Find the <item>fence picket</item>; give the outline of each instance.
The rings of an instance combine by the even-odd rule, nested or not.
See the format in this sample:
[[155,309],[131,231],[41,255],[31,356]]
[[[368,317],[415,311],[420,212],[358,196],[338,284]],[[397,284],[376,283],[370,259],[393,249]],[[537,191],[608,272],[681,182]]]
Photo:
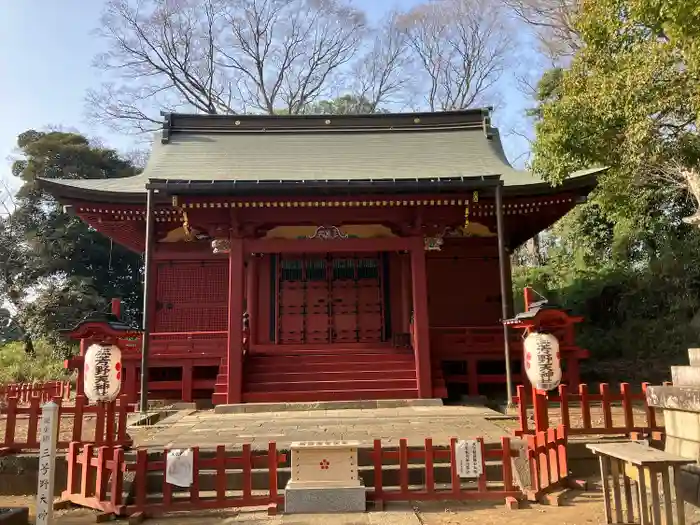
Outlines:
[[[119,400],[109,404],[107,410],[103,407],[88,406],[85,396],[78,396],[75,400],[75,406],[67,406],[64,399],[55,395],[52,400],[58,405],[59,425],[59,436],[61,435],[67,422],[72,425],[72,437],[67,441],[61,441],[59,437],[58,448],[63,449],[68,448],[70,442],[83,442],[82,436],[85,416],[94,416],[96,427],[94,436],[89,436],[87,441],[99,445],[131,445],[131,440],[126,432],[127,414],[132,408],[127,406],[123,397]],[[20,406],[20,397],[8,397],[6,407],[2,410],[2,414],[5,419],[5,433],[0,448],[3,454],[17,453],[24,450],[39,450],[38,436],[41,414],[42,397],[38,395],[32,395],[28,400],[30,406]],[[18,425],[23,425],[22,427],[26,432],[17,432]],[[120,428],[120,435],[115,435],[115,427]],[[16,436],[25,434],[26,438],[18,440]],[[119,410],[114,410],[115,403],[119,403]],[[119,421],[113,421],[116,414]],[[105,434],[105,427],[110,431]]]
[[[646,384],[642,385],[643,393],[633,395],[628,384],[623,382],[619,387],[619,394],[612,393],[608,384],[600,384],[600,394],[590,394],[587,385],[581,383],[577,394],[568,393],[566,385],[560,385],[556,394],[533,391],[531,400],[527,397],[525,387],[519,386],[517,390],[518,394],[513,400],[518,404],[519,424],[514,432],[515,436],[533,435],[551,428],[546,407],[551,403],[557,403],[560,413],[560,424],[568,428],[567,435],[612,435],[619,434],[631,436],[655,435],[663,431],[663,427],[657,426],[654,410],[646,402]],[[582,425],[577,427],[572,426],[570,410],[573,403],[580,407]],[[602,423],[591,421],[591,403],[600,403],[603,416]],[[633,411],[635,402],[644,408],[646,423],[640,425],[636,424]],[[615,424],[612,409],[614,403],[620,403],[624,424]],[[531,407],[535,415],[535,428],[529,427],[527,419],[528,407]],[[547,412],[547,419],[543,416]]]

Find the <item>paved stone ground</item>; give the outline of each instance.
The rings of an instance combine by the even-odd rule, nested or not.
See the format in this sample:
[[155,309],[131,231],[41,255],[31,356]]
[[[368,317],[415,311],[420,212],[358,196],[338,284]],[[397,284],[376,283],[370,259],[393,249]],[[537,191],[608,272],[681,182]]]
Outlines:
[[416,407],[293,411],[281,412],[232,414],[216,414],[212,411],[193,411],[187,415],[167,419],[145,432],[135,435],[137,445],[152,448],[201,446],[206,448],[222,444],[232,447],[250,443],[254,449],[266,449],[270,441],[275,441],[280,449],[295,441],[344,440],[356,440],[369,446],[374,439],[380,438],[388,444],[397,444],[400,438],[407,438],[410,445],[421,445],[427,437],[431,437],[436,445],[448,444],[451,437],[469,438],[482,436],[487,441],[499,441],[502,436],[507,435],[502,422],[496,424],[495,419],[503,418],[502,414],[484,407],[466,406],[441,406],[437,407]]

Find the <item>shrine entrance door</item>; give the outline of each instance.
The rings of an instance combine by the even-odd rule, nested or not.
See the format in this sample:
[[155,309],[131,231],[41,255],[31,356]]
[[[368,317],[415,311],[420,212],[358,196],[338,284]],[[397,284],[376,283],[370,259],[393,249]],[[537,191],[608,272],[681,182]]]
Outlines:
[[379,254],[363,254],[338,254],[280,255],[277,266],[277,341],[281,344],[366,343],[381,342],[383,338],[384,315],[382,259]]

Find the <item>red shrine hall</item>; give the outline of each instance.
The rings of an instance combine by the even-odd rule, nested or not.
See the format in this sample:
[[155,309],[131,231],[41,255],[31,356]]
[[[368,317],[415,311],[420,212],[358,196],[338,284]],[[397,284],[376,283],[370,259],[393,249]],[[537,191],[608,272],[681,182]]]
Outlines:
[[[515,383],[526,380],[521,369],[523,323],[502,323],[514,315],[509,255],[512,250],[566,214],[595,186],[596,169],[573,174],[558,188],[508,164],[497,130],[491,126],[489,109],[440,113],[288,116],[167,114],[144,172],[130,178],[90,180],[41,179],[41,186],[64,204],[66,209],[112,240],[145,255],[145,309],[142,329],[130,330],[113,317],[109,323],[86,322],[72,333],[82,340],[82,353],[66,365],[81,369],[82,355],[89,344],[108,337],[122,348],[124,390],[135,402],[141,384],[147,385],[149,398],[210,399],[215,403],[422,398],[483,394],[495,386],[504,391],[508,351]],[[588,354],[575,343],[572,326],[577,320],[564,313],[540,315],[537,310],[529,317],[558,334],[566,383],[579,384],[578,362]],[[141,378],[143,352],[148,374]]]

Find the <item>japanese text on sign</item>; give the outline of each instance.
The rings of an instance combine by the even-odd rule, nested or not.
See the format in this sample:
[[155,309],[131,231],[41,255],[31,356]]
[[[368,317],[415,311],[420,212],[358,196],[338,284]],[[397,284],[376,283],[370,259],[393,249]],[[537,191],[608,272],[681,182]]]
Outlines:
[[478,478],[483,472],[482,455],[481,444],[476,440],[461,440],[456,443],[455,456],[457,463],[457,469],[458,473],[461,478]]
[[40,441],[39,464],[36,517],[36,525],[50,525],[53,517],[53,500],[57,434],[58,428],[58,406],[52,401],[43,406],[40,428]]
[[102,347],[95,353],[95,363],[94,367],[95,381],[95,388],[99,396],[106,396],[110,388],[110,360],[111,362],[110,349],[107,347]]
[[549,340],[544,338],[541,338],[537,340],[536,350],[538,354],[538,363],[540,376],[544,384],[545,383],[549,383],[553,381],[554,375],[551,344]]

